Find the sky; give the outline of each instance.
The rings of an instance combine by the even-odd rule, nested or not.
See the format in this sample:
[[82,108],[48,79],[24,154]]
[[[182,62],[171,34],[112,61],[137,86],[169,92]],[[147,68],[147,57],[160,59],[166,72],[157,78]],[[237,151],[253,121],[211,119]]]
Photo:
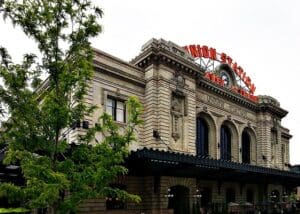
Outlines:
[[[251,78],[256,87],[256,95],[270,95],[278,100],[283,108],[290,112],[282,121],[282,125],[288,128],[293,136],[290,142],[290,159],[292,164],[300,164],[300,111],[298,111],[300,104],[299,90],[300,86],[300,56],[298,52],[300,48],[300,1],[296,0],[190,0],[183,1],[175,0],[153,0],[149,1],[143,0],[129,0],[125,1],[109,0],[93,0],[98,5],[104,10],[104,17],[100,20],[104,31],[96,38],[92,40],[92,45],[96,48],[100,49],[126,61],[130,60],[139,54],[142,45],[152,38],[169,40],[181,46],[192,44],[200,44],[216,48],[218,52],[224,52],[231,56],[244,70]],[[13,28],[9,22],[4,22],[1,18],[0,23],[0,46],[5,46],[16,60],[20,60],[23,54],[29,52],[37,52],[37,48],[34,42],[29,39],[17,28]]]

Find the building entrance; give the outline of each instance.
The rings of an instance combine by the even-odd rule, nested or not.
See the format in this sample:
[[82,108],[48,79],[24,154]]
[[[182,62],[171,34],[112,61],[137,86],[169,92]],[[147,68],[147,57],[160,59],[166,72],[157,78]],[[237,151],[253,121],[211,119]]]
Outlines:
[[201,192],[201,207],[203,207],[208,208],[212,201],[211,194],[212,196],[211,189],[209,188],[203,188]]
[[189,194],[189,189],[186,187],[179,185],[178,185],[170,188],[170,195],[168,207],[169,209],[173,209],[174,210],[174,214],[190,214]]

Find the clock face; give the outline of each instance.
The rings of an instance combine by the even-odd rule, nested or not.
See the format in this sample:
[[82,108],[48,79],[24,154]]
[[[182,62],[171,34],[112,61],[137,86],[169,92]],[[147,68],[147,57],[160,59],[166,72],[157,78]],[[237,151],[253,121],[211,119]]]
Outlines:
[[222,71],[220,75],[221,78],[224,82],[224,86],[226,87],[230,87],[231,85],[231,81],[229,76],[226,72]]

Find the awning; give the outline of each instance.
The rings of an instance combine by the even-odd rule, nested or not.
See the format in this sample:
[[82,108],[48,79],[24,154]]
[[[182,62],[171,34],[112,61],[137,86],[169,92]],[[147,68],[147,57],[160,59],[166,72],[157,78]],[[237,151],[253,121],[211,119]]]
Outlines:
[[151,176],[149,175],[166,176],[193,177],[201,179],[228,181],[233,181],[247,183],[266,183],[283,184],[293,186],[300,186],[300,172],[289,171],[276,169],[229,161],[218,159],[213,159],[208,157],[191,155],[182,153],[165,151],[144,148],[133,152],[132,151],[126,162],[126,164],[129,169],[129,174],[139,176]]

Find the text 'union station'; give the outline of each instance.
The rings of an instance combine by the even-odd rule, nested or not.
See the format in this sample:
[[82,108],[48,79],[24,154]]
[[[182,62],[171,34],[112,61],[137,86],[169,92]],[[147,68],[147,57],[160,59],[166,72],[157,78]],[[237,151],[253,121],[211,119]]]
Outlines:
[[[130,146],[131,153],[126,162],[129,171],[128,175],[111,184],[141,196],[142,202],[138,204],[122,201],[116,198],[105,198],[88,200],[79,207],[79,213],[125,213],[130,214],[141,213],[188,214],[199,213],[200,208],[215,213],[228,210],[230,205],[247,205],[249,210],[255,206],[286,201],[292,191],[300,182],[300,173],[292,171],[289,162],[289,141],[291,137],[289,130],[281,125],[281,120],[289,113],[280,107],[280,103],[272,97],[255,95],[255,87],[254,82],[238,63],[226,54],[204,45],[179,45],[163,40],[152,39],[143,46],[139,55],[130,62],[126,62],[99,50],[95,49],[94,67],[95,73],[89,89],[88,102],[100,106],[93,116],[87,118],[74,130],[68,134],[67,138],[70,143],[76,143],[78,135],[96,123],[98,118],[104,111],[110,114],[121,127],[126,125],[127,116],[125,102],[132,95],[138,96],[144,107],[143,119],[145,123],[137,130],[138,140]],[[14,169],[6,169],[6,180]],[[0,154],[0,160],[4,156]]]

